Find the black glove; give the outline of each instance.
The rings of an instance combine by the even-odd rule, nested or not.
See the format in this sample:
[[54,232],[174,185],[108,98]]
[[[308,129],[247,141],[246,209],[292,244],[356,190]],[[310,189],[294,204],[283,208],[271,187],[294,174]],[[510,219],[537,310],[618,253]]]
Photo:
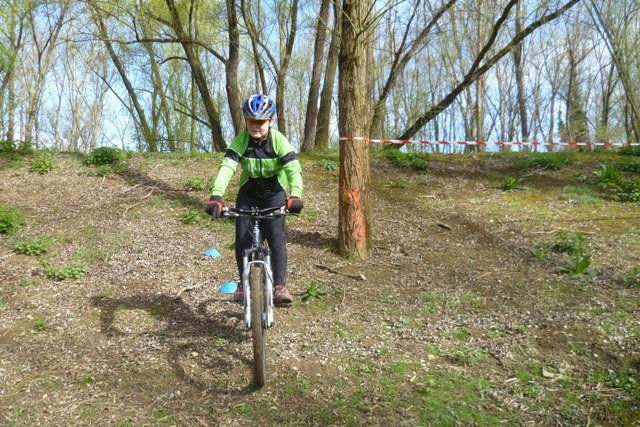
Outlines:
[[211,196],[208,202],[205,207],[205,211],[210,215],[211,215],[214,220],[220,218],[224,204],[220,196]]
[[290,197],[287,201],[286,205],[289,212],[293,214],[299,214],[301,211],[304,205],[303,200],[297,197]]

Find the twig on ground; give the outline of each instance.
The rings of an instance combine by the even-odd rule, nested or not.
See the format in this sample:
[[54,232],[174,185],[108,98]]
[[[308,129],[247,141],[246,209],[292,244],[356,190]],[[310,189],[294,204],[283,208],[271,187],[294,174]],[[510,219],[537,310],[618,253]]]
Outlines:
[[122,195],[136,188],[141,186],[143,184],[139,183],[135,185],[124,190],[125,191],[120,192],[120,195]]
[[352,278],[358,280],[366,281],[367,280],[365,276],[361,274],[356,275],[345,273],[340,272],[329,267],[319,264],[318,264],[313,265],[317,268],[323,269],[332,273]]
[[203,286],[205,284],[197,284],[199,285],[195,285],[182,288],[177,294],[175,298],[180,298],[181,295],[185,292],[187,292],[198,288]]

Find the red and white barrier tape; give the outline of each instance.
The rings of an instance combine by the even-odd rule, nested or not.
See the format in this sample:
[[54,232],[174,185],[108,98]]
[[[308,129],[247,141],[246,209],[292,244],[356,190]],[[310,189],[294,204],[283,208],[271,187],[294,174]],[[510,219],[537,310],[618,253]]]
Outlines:
[[487,142],[483,141],[443,141],[421,140],[376,139],[371,139],[363,137],[340,137],[340,141],[364,141],[372,143],[376,143],[402,145],[416,144],[425,145],[450,145],[473,146],[484,146],[492,144],[500,147],[505,146],[560,146],[579,147],[583,146],[588,147],[607,147],[640,146],[640,143],[626,143],[604,142],[549,142],[547,143],[535,141],[526,142],[522,141],[512,141],[508,142],[504,141]]

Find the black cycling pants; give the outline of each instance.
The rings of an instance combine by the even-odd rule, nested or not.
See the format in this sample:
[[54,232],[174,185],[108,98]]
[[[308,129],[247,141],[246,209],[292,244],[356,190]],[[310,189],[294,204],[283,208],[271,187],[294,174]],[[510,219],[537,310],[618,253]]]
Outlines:
[[[287,261],[287,257],[284,226],[285,226],[285,216],[277,218],[262,220],[260,228],[262,236],[268,243],[271,253],[271,263],[274,281],[274,285],[285,285],[285,281]],[[236,201],[236,208],[242,209],[278,207],[285,205],[286,201],[286,193],[283,191],[273,194],[265,198],[261,198],[251,194],[241,188]],[[240,276],[242,279],[243,268],[243,264],[242,260],[243,250],[251,247],[253,239],[252,238],[251,220],[248,218],[236,218],[236,235],[235,248],[236,260]]]

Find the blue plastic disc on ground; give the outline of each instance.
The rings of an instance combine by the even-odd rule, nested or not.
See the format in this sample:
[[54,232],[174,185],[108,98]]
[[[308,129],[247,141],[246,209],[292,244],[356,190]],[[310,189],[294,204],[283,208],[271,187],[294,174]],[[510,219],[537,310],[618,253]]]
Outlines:
[[217,258],[215,257],[220,257],[221,255],[218,250],[214,248],[210,248],[204,252],[204,255],[208,257],[212,257]]
[[237,282],[233,281],[231,281],[222,285],[219,289],[220,292],[226,294],[233,294],[237,289]]

